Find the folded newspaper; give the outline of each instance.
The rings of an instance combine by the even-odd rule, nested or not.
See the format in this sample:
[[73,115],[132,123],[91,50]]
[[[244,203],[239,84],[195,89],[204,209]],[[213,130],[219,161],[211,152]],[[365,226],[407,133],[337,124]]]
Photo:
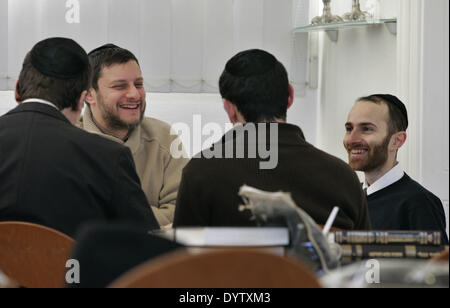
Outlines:
[[239,194],[242,198],[245,204],[240,206],[240,211],[249,210],[253,213],[252,219],[260,226],[283,226],[288,228],[290,237],[290,241],[288,253],[303,262],[308,264],[315,272],[327,272],[338,267],[339,263],[339,259],[330,246],[321,229],[308,214],[296,205],[289,193],[277,192],[274,193],[262,191],[245,185],[240,188]]

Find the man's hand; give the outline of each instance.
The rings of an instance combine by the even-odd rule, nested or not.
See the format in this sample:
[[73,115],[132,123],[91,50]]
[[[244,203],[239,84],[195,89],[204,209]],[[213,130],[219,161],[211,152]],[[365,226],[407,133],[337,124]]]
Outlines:
[[168,230],[173,228],[173,224],[172,223],[164,226],[161,226],[161,230]]

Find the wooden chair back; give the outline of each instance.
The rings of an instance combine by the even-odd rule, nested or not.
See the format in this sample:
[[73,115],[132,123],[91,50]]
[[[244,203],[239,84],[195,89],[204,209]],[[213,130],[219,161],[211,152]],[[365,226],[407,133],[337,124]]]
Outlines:
[[0,272],[0,289],[4,289],[15,288],[17,287],[17,284],[8,277],[2,273],[1,269]]
[[226,249],[196,254],[190,254],[186,251],[178,251],[147,262],[126,273],[112,284],[111,288],[319,288],[320,285],[314,274],[301,264],[289,258],[258,250]]
[[64,281],[66,270],[65,266],[71,251],[74,241],[66,235],[50,228],[39,225],[22,222],[0,222],[0,267],[7,276],[16,281],[19,286],[30,288],[53,288],[64,287]]
[[434,257],[430,260],[431,263],[442,262],[450,263],[449,262],[449,248],[447,247],[443,252]]

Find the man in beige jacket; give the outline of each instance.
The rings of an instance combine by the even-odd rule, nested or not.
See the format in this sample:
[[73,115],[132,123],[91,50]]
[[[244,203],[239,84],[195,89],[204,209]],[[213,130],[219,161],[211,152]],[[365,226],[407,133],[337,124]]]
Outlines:
[[170,125],[156,119],[144,117],[146,105],[144,82],[137,58],[130,51],[108,43],[92,51],[89,56],[93,71],[91,87],[86,99],[87,106],[80,122],[79,127],[89,132],[97,134],[127,146],[131,149],[143,190],[145,193],[159,224],[164,227],[170,225],[173,221],[176,199],[182,170],[189,159],[184,158],[173,158],[170,152],[171,145],[174,141],[182,146],[176,135],[171,135]]

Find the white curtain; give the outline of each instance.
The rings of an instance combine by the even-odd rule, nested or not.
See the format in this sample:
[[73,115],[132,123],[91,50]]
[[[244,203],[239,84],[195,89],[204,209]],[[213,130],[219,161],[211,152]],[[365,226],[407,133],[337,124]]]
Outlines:
[[8,0],[0,0],[0,90],[4,90],[8,88],[7,82],[8,72]]
[[0,0],[0,89],[13,89],[25,55],[37,41],[48,37],[61,36],[73,38],[89,51],[105,43],[113,43],[128,49],[135,53],[140,60],[146,83],[147,90],[161,92],[217,92],[217,82],[227,60],[239,51],[251,48],[260,48],[274,53],[290,72],[293,83],[298,83],[295,67],[298,63],[297,57],[305,55],[296,47],[294,53],[294,37],[291,33],[294,23],[294,12],[298,2],[308,0]]

